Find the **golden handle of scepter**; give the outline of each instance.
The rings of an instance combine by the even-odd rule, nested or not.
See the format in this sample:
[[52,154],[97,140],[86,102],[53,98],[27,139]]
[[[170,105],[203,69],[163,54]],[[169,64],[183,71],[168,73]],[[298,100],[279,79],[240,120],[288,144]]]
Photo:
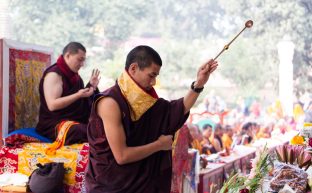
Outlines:
[[245,27],[232,39],[229,43],[224,46],[224,47],[214,59],[215,60],[226,50],[228,49],[230,45],[246,28],[251,28],[253,26],[253,22],[252,20],[248,20],[245,24]]

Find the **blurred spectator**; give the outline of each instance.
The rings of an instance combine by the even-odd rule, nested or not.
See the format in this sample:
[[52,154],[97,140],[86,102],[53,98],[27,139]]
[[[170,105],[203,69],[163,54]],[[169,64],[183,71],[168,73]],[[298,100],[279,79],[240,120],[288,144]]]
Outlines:
[[274,136],[278,137],[285,134],[288,131],[292,129],[290,127],[284,119],[279,119],[272,132],[271,135]]
[[296,103],[294,106],[293,112],[294,118],[294,120],[297,122],[295,123],[300,123],[304,117],[304,112],[302,107],[300,103]]
[[251,129],[252,133],[252,137],[255,141],[257,138],[257,134],[259,133],[260,129],[260,125],[255,122],[251,122]]
[[205,124],[203,127],[203,141],[201,142],[202,148],[202,153],[210,155],[208,154],[218,153],[216,152],[221,151],[221,148],[219,143],[216,138],[215,140],[215,135],[213,131],[212,130],[212,125],[208,124]]
[[224,148],[222,140],[223,133],[223,129],[221,124],[216,124],[215,127],[215,137],[217,140],[219,144],[220,148],[219,152],[220,151]]
[[187,126],[189,130],[191,137],[192,137],[190,147],[191,145],[191,148],[197,149],[201,154],[202,152],[201,141],[203,140],[203,136],[198,126],[199,125],[189,123],[188,125],[187,123]]
[[260,116],[260,111],[261,113],[260,107],[260,103],[256,100],[254,100],[251,105],[250,107],[250,111],[253,115],[255,118],[261,117]]
[[257,136],[256,134],[257,139],[264,138],[270,138],[271,136],[272,128],[272,124],[268,124],[263,127],[259,129],[261,130],[257,133]]
[[242,145],[246,145],[251,143],[253,139],[252,127],[252,123],[250,122],[246,122],[248,123],[245,123],[242,127],[241,133],[242,139],[241,143]]
[[233,130],[231,126],[230,125],[226,125],[224,129],[224,132],[222,138],[222,142],[224,146],[224,148],[228,148],[230,149],[233,142],[232,136],[233,138]]

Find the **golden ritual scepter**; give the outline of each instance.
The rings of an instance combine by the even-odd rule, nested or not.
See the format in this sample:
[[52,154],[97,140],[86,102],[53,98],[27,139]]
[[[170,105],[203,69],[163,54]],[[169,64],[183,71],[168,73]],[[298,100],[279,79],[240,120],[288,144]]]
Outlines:
[[216,60],[224,51],[228,49],[230,45],[246,28],[251,28],[253,26],[253,22],[252,20],[248,20],[245,24],[245,27],[232,39],[229,43],[224,46],[224,47],[219,53],[213,60]]

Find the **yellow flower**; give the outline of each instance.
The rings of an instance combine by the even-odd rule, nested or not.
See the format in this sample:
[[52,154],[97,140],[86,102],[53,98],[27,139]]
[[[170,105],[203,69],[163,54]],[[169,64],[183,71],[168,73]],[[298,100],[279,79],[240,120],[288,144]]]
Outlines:
[[301,136],[297,135],[293,137],[290,141],[291,144],[294,145],[305,145],[304,142],[304,138]]

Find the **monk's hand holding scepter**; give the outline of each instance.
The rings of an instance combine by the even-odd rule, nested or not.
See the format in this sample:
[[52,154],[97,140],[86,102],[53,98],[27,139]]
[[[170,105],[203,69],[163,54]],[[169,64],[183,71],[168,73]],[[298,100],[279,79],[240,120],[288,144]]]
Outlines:
[[232,43],[246,28],[251,28],[253,25],[253,21],[251,20],[249,20],[245,22],[245,26],[230,42],[224,46],[222,50],[219,52],[215,58],[210,60],[206,63],[201,66],[198,71],[197,76],[197,81],[193,83],[195,84],[193,86],[196,88],[203,88],[205,84],[208,80],[211,73],[217,69],[218,63],[216,60],[225,50],[229,49],[229,47]]

